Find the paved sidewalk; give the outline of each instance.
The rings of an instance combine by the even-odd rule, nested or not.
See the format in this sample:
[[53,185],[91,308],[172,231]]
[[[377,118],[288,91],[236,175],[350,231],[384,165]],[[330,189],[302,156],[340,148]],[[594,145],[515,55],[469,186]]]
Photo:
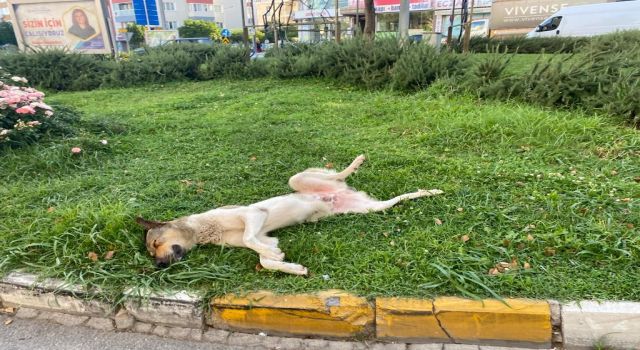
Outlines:
[[[303,339],[260,336],[238,333],[232,333],[227,337],[218,341],[211,339],[203,342],[171,339],[148,334],[125,332],[104,331],[82,326],[64,326],[41,320],[28,320],[16,318],[5,314],[0,314],[0,349],[5,350],[83,350],[96,348],[114,350],[122,349],[151,350],[187,349],[192,350],[208,349],[233,350],[284,350],[288,349],[313,350],[357,350],[361,349],[386,350],[519,350],[514,348],[481,347],[473,345],[443,344],[393,344],[320,340],[316,339]],[[7,320],[12,320],[10,324],[5,324]]]

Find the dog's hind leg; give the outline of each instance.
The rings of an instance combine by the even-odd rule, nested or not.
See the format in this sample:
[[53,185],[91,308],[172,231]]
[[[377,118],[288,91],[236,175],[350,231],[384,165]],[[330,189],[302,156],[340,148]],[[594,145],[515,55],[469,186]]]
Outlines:
[[300,264],[290,263],[269,259],[261,255],[260,258],[260,263],[265,269],[281,271],[286,273],[298,275],[307,275],[308,269]]
[[289,186],[294,190],[303,193],[320,193],[333,192],[348,188],[344,181],[347,177],[355,172],[365,160],[365,155],[360,155],[354,159],[350,165],[339,173],[325,169],[308,169],[291,177],[289,180]]
[[436,195],[444,193],[443,191],[436,189],[430,190],[420,190],[416,192],[404,194],[385,201],[379,201],[370,197],[364,192],[341,192],[336,199],[333,209],[334,214],[349,213],[365,213],[385,210],[395,205],[401,201],[423,197]]

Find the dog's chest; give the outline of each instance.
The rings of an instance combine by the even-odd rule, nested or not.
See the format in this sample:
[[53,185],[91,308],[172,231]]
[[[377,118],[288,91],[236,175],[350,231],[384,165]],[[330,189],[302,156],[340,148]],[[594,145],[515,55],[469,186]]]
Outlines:
[[196,240],[198,244],[204,244],[209,243],[216,244],[220,244],[222,240],[224,229],[218,222],[214,220],[210,220],[199,228],[196,233]]

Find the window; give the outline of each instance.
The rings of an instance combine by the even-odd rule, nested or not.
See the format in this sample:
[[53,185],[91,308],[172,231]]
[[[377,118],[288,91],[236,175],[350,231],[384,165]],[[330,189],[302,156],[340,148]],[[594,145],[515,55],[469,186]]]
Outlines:
[[120,3],[119,2],[117,10],[128,10],[133,9],[132,4],[130,3]]
[[170,29],[177,29],[178,27],[177,21],[167,21],[167,28]]
[[540,32],[549,31],[557,29],[562,19],[562,16],[556,16],[548,19],[543,22],[537,27],[536,32]]
[[222,6],[220,5],[214,5],[214,11],[218,13],[222,13],[223,11]]
[[165,2],[163,3],[164,7],[164,10],[167,11],[175,11],[175,3],[171,2]]
[[191,11],[198,12],[203,11],[203,4],[193,3],[191,4],[189,4],[189,8]]

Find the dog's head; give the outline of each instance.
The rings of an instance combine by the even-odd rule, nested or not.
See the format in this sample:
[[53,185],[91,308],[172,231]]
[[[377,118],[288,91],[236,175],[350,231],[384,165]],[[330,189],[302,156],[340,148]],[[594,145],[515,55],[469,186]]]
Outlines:
[[192,246],[188,237],[188,233],[173,222],[165,222],[151,221],[138,217],[135,221],[145,229],[145,242],[147,249],[151,256],[155,258],[155,265],[160,268],[166,268],[172,263],[181,260]]

